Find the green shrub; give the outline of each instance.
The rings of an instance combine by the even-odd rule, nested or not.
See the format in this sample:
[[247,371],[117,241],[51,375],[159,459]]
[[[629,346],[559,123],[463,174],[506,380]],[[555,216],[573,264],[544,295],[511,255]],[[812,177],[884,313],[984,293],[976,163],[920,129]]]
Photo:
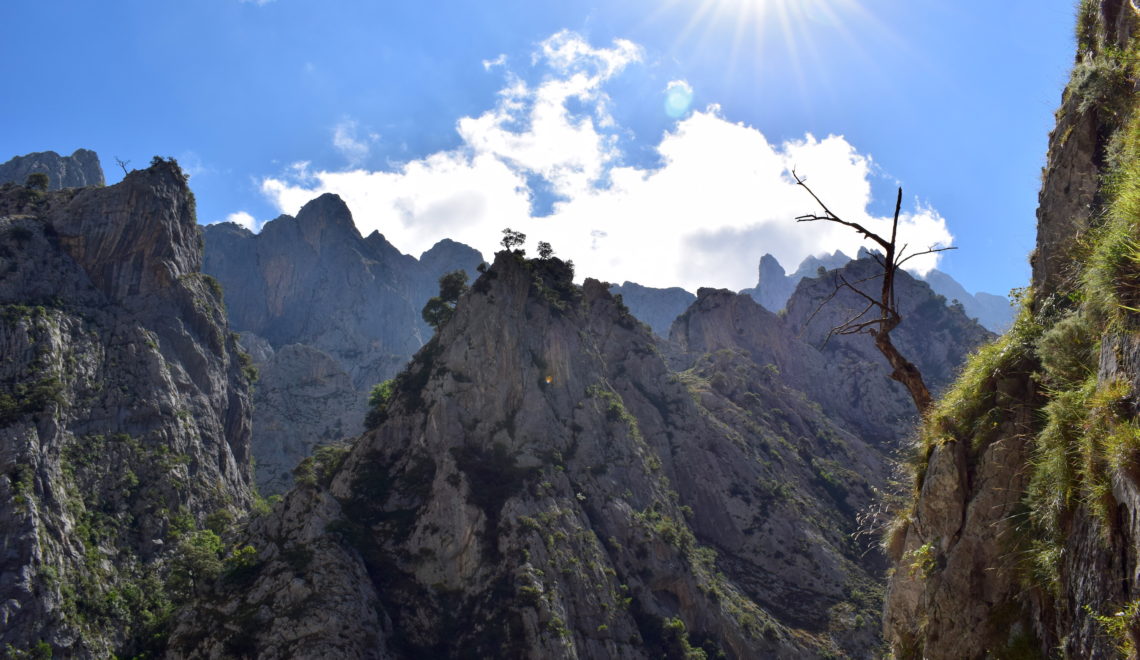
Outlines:
[[396,388],[396,379],[389,379],[373,387],[369,399],[369,410],[365,419],[365,429],[375,429],[386,420],[388,407]]

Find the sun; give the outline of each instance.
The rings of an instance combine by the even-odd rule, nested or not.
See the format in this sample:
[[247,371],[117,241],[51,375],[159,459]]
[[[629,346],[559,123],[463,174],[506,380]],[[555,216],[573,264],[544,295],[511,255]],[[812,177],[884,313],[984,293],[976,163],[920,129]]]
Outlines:
[[733,79],[737,67],[746,62],[755,62],[767,56],[766,62],[791,69],[802,82],[823,66],[824,51],[834,51],[835,42],[841,43],[846,52],[853,55],[862,50],[860,41],[867,37],[859,31],[876,22],[861,5],[861,0],[667,0],[658,7],[660,12],[685,16],[683,27],[678,31],[674,45],[678,51],[695,49],[723,54],[724,74]]

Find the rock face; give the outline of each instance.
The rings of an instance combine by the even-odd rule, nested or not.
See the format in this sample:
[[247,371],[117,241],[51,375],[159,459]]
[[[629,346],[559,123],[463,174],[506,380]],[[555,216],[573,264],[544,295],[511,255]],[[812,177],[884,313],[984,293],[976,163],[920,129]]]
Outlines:
[[[902,271],[896,273],[895,292],[902,321],[891,336],[894,342],[920,369],[932,390],[942,389],[954,379],[967,354],[982,343],[994,339],[993,335],[967,316],[962,309],[947,306],[944,300],[927,284]],[[786,320],[806,342],[838,357],[844,353],[858,353],[871,363],[883,359],[874,346],[864,335],[828,336],[832,328],[836,327],[867,305],[854,292],[843,290],[826,304],[820,304],[835,292],[838,277],[851,282],[868,281],[883,270],[870,257],[852,261],[829,275],[802,280],[786,309]],[[878,288],[868,287],[865,292],[873,296],[878,294]]]
[[[292,485],[294,468],[318,447],[350,439],[361,432],[368,405],[367,393],[355,388],[348,375],[333,358],[323,351],[301,344],[289,344],[275,351],[265,342],[261,359],[253,358],[259,374],[254,396],[253,426],[256,438],[264,438],[265,442],[254,442],[254,453],[257,482],[262,495],[282,494]],[[241,340],[243,347],[256,341],[245,332]]]
[[1014,319],[1015,311],[1008,298],[984,292],[971,294],[959,283],[949,275],[935,268],[925,275],[922,279],[938,294],[946,298],[951,304],[956,301],[962,304],[967,316],[976,320],[984,327],[993,332],[1002,333],[1009,329]]
[[103,657],[140,652],[140,641],[158,631],[169,604],[166,582],[169,559],[180,538],[203,523],[208,513],[245,510],[251,498],[249,387],[228,329],[218,286],[199,272],[201,249],[192,196],[176,164],[158,160],[148,169],[131,173],[117,186],[39,193],[13,184],[0,187],[0,455],[0,618],[0,643],[10,650],[70,657]]
[[799,282],[806,277],[816,277],[820,268],[831,270],[840,268],[852,259],[839,251],[829,255],[825,254],[819,257],[813,255],[805,258],[793,274],[787,275],[784,269],[771,254],[765,254],[759,263],[757,286],[740,292],[749,295],[768,310],[774,312],[782,310]]
[[85,149],[78,149],[70,156],[61,156],[53,151],[39,152],[15,157],[0,165],[0,184],[13,183],[22,185],[30,174],[39,172],[47,174],[49,179],[49,190],[57,190],[67,188],[105,185],[104,175],[97,155],[92,151]]
[[622,286],[614,285],[609,288],[612,294],[621,296],[623,302],[635,317],[650,326],[654,333],[661,337],[667,337],[672,324],[697,298],[691,293],[678,287],[664,289],[648,287],[627,281]]
[[473,277],[483,257],[474,249],[446,239],[417,258],[400,253],[377,232],[362,238],[345,203],[328,193],[306,204],[295,218],[285,215],[267,223],[258,235],[230,222],[206,226],[204,271],[216,277],[224,289],[230,321],[234,328],[263,339],[273,357],[255,361],[264,378],[255,390],[254,450],[259,486],[265,494],[283,492],[291,482],[291,469],[317,445],[360,434],[368,392],[373,386],[393,376],[431,335],[419,312],[429,298],[436,295],[441,275],[461,268]]
[[[784,269],[772,255],[766,253],[760,261],[757,287],[742,290],[741,293],[749,295],[768,310],[775,312],[785,309],[799,282],[804,279],[818,277],[821,268],[827,271],[839,269],[852,260],[841,252],[837,251],[833,254],[820,257],[810,256],[804,260],[793,274],[787,275]],[[936,294],[943,296],[949,304],[956,300],[961,303],[968,317],[976,320],[985,328],[993,332],[1003,333],[1012,323],[1014,311],[1007,298],[983,292],[971,295],[947,273],[934,269],[923,278]],[[863,259],[870,256],[866,249],[861,249],[856,259]]]
[[[573,286],[569,268],[557,259],[528,261],[505,251],[460,301],[453,317],[396,380],[377,427],[339,451],[324,451],[298,469],[298,484],[269,515],[252,522],[245,542],[257,549],[256,563],[238,584],[219,581],[181,616],[170,646],[174,657],[593,657],[680,657],[695,647],[734,658],[773,657],[869,656],[877,645],[879,555],[853,540],[855,515],[884,483],[886,466],[876,446],[824,415],[821,403],[794,385],[827,371],[825,360],[776,317],[745,296],[707,289],[671,330],[682,372],[671,371],[651,335],[598,281]],[[780,375],[799,369],[811,372],[789,382]]]
[[1128,197],[1139,185],[1135,69],[1131,61],[1140,14],[1133,2],[1105,0],[1081,3],[1078,13],[1078,55],[1051,138],[1038,211],[1038,241],[1029,303],[1006,336],[980,352],[924,426],[916,450],[914,492],[889,541],[896,563],[888,594],[884,628],[896,658],[1064,657],[1079,658],[1136,657],[1140,633],[1140,485],[1135,434],[1140,371],[1131,262],[1117,258],[1135,244],[1136,215]]

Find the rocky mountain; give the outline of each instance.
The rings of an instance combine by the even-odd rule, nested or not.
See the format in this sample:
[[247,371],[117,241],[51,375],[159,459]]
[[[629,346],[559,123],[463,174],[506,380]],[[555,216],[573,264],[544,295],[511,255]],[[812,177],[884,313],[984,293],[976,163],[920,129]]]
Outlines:
[[46,193],[12,184],[0,186],[0,446],[0,644],[8,657],[107,657],[140,653],[164,628],[173,599],[186,594],[195,577],[186,558],[207,522],[224,521],[249,508],[251,498],[249,386],[216,282],[201,273],[201,240],[186,179],[175,163],[158,159],[147,170],[133,171],[115,186],[72,188]]
[[[740,291],[750,296],[770,311],[780,311],[786,307],[791,296],[801,279],[818,277],[821,268],[827,272],[842,267],[852,259],[837,250],[833,255],[808,256],[791,275],[786,274],[785,270],[771,254],[765,254],[760,260],[757,287]],[[968,317],[976,320],[989,331],[1003,333],[1013,321],[1014,309],[1006,297],[982,292],[971,294],[947,273],[934,269],[923,278],[937,294],[943,296],[948,304],[957,301],[962,304]],[[864,259],[871,255],[864,249],[860,249],[856,259]]]
[[1140,478],[1137,421],[1140,369],[1137,315],[1140,272],[1135,255],[1140,177],[1140,119],[1134,90],[1139,78],[1134,64],[1140,15],[1134,3],[1121,0],[1083,1],[1078,8],[1077,57],[1052,131],[1039,201],[1037,249],[1033,258],[1033,286],[1023,299],[1021,314],[1003,338],[978,352],[923,426],[912,458],[913,487],[885,542],[895,561],[885,612],[885,630],[896,658],[1064,657],[1079,658],[1136,657],[1140,635]]
[[255,390],[254,449],[259,487],[267,494],[284,492],[292,481],[292,469],[318,446],[353,437],[361,432],[370,388],[396,374],[431,334],[419,313],[426,301],[438,293],[439,276],[461,268],[474,277],[483,255],[455,241],[443,240],[417,258],[399,252],[377,232],[362,238],[345,203],[329,193],[307,203],[295,218],[285,215],[267,223],[258,235],[230,222],[205,226],[205,271],[218,279],[224,289],[231,325],[241,333],[263,378]]
[[784,269],[772,254],[766,254],[761,258],[758,268],[758,277],[757,286],[751,289],[742,290],[741,293],[749,295],[769,311],[778,312],[783,309],[800,281],[806,277],[815,277],[819,275],[819,269],[830,270],[842,267],[852,259],[838,250],[832,255],[825,254],[819,257],[810,255],[804,259],[794,273],[787,275]]
[[984,292],[971,294],[959,283],[949,275],[937,269],[933,269],[922,278],[938,294],[943,296],[951,303],[956,301],[962,304],[968,316],[977,320],[984,327],[996,333],[1004,333],[1012,324],[1016,311],[1008,298]]
[[98,156],[92,151],[85,149],[78,149],[70,156],[61,156],[53,151],[39,152],[15,157],[0,165],[0,184],[13,183],[22,185],[30,174],[40,172],[48,175],[49,180],[48,190],[58,190],[64,188],[105,185],[104,174]]
[[[835,373],[823,387],[833,388],[826,398],[840,406],[834,414],[848,418],[869,433],[886,428],[892,428],[894,437],[905,435],[914,424],[913,405],[904,387],[888,379],[891,371],[886,361],[866,335],[831,335],[831,331],[863,310],[867,305],[855,292],[845,289],[835,293],[840,281],[873,283],[865,293],[877,296],[875,276],[883,272],[877,262],[868,255],[826,275],[801,280],[787,306],[785,320],[807,344],[817,348]],[[893,343],[919,368],[931,393],[938,393],[952,383],[970,352],[995,336],[966,316],[960,308],[951,307],[925,283],[900,270],[896,273],[895,293],[902,322],[891,335]],[[877,382],[889,381],[892,400],[876,398]],[[843,409],[863,411],[855,418]]]
[[655,334],[661,337],[667,337],[673,323],[697,298],[691,293],[678,287],[664,288],[647,287],[628,281],[621,285],[610,285],[610,292],[621,297],[623,303],[637,319],[649,325]]
[[868,503],[886,473],[881,456],[858,436],[828,420],[810,398],[780,381],[780,368],[697,329],[719,327],[720,318],[701,324],[706,314],[723,315],[725,296],[781,329],[781,321],[745,297],[705,290],[680,329],[691,368],[671,372],[649,332],[596,280],[574,287],[569,268],[557,259],[528,261],[504,251],[461,300],[454,316],[397,379],[376,428],[338,451],[323,451],[298,471],[299,484],[269,516],[254,522],[245,541],[258,550],[256,570],[241,585],[218,584],[181,618],[171,645],[179,657],[220,657],[247,652],[262,657],[409,657],[413,656],[648,657],[700,648],[729,657],[867,655],[877,642],[877,561],[850,537],[856,510]]

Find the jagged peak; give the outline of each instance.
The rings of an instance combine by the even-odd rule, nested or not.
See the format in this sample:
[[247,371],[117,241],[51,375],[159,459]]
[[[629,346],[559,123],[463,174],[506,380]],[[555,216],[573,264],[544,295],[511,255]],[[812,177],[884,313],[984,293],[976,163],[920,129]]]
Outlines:
[[340,196],[333,193],[326,193],[306,203],[295,217],[302,234],[307,242],[317,245],[325,234],[335,232],[348,235],[360,239],[361,235],[353,219],[352,213]]
[[786,276],[786,271],[776,258],[775,256],[769,253],[765,253],[760,260],[758,268],[758,286],[767,278],[777,277],[781,278]]

